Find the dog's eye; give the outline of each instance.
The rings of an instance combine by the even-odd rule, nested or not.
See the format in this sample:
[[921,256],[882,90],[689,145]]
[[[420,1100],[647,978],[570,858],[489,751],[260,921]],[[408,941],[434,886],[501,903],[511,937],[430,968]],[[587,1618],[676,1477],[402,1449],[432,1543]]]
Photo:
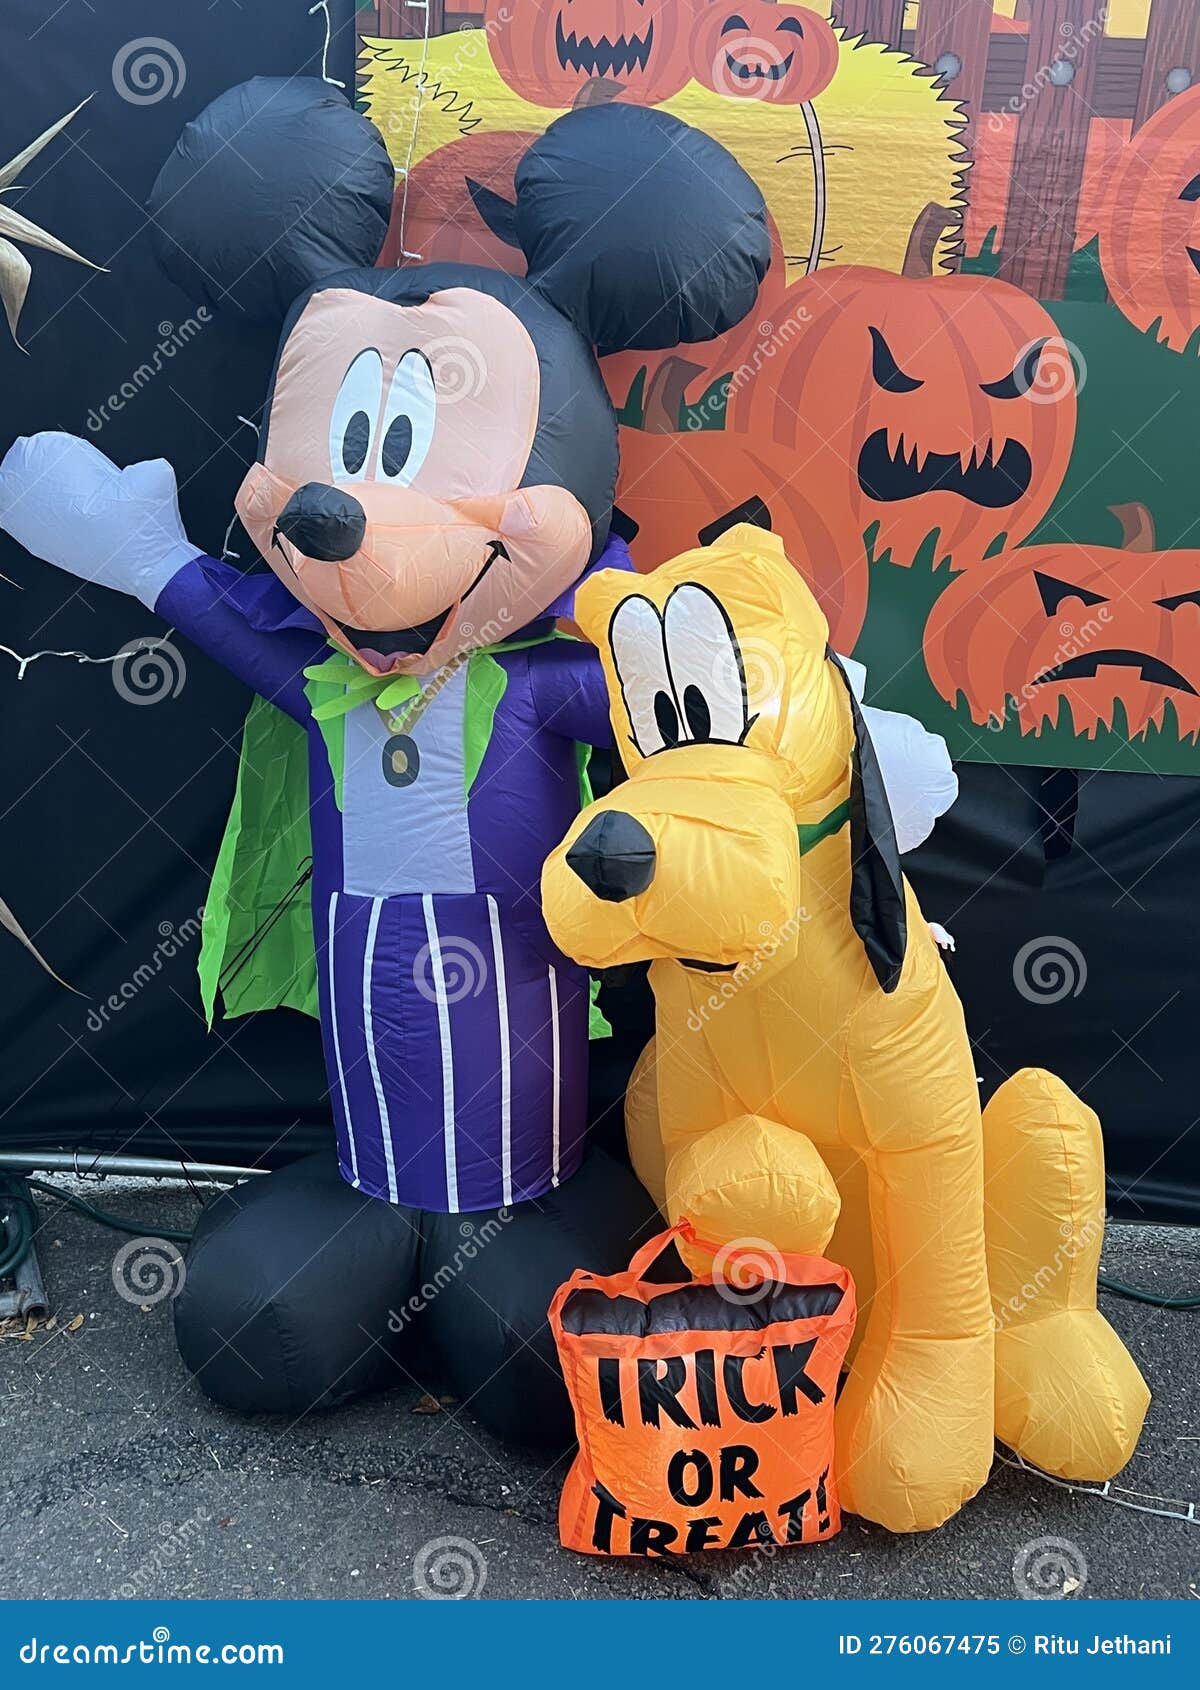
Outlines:
[[334,481],[361,479],[367,464],[382,396],[383,366],[379,353],[372,348],[358,354],[344,376],[332,409],[329,434],[330,462]]
[[741,744],[749,725],[744,668],[740,648],[722,605],[708,590],[689,582],[673,591],[664,614],[664,634],[668,665],[675,695],[682,710],[684,736],[689,741]]
[[664,644],[662,620],[656,607],[641,595],[625,599],[618,607],[610,624],[609,638],[618,677],[631,726],[634,746],[644,758],[679,744],[682,737],[680,711],[668,670]]
[[383,416],[379,464],[379,479],[398,485],[409,486],[420,472],[432,442],[437,405],[433,371],[425,356],[416,350],[408,352],[400,359],[389,392]]

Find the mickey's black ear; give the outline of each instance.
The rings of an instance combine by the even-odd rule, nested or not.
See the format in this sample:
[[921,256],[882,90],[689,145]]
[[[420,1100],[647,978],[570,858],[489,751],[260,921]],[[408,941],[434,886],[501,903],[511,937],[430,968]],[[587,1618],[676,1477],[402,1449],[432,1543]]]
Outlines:
[[734,158],[712,138],[660,110],[616,103],[579,108],[555,121],[525,155],[516,173],[516,234],[527,258],[530,280],[590,339],[600,355],[626,349],[651,350],[711,339],[733,327],[751,310],[772,254],[763,194]]
[[852,926],[861,940],[877,980],[886,994],[898,986],[905,955],[907,934],[905,892],[891,809],[876,755],[861,709],[842,664],[831,650],[826,655],[841,676],[849,696],[855,740],[853,757],[850,804],[852,870],[850,909]]
[[193,296],[264,319],[282,318],[301,292],[321,277],[343,268],[373,265],[382,248],[392,208],[394,170],[380,133],[337,89],[317,78],[257,78],[236,86],[214,100],[186,128],[158,176],[148,202],[157,256],[169,276]]

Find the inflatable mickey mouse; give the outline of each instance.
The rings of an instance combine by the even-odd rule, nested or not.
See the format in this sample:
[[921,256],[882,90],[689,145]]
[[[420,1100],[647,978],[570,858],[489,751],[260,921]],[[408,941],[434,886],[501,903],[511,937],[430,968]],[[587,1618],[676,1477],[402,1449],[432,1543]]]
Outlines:
[[[343,1185],[321,1157],[226,1195],[202,1217],[176,1319],[182,1353],[212,1396],[243,1409],[302,1411],[398,1381],[411,1325],[436,1346],[457,1392],[495,1430],[560,1436],[570,1423],[544,1320],[553,1289],[581,1262],[601,1272],[622,1266],[650,1206],[626,1169],[584,1151],[589,980],[549,939],[538,899],[539,870],[579,807],[577,744],[611,743],[604,678],[591,648],[553,633],[577,583],[593,566],[628,567],[622,543],[610,533],[618,433],[596,355],[710,339],[749,312],[771,255],[762,195],[714,141],[661,111],[609,104],[567,114],[532,145],[518,171],[513,219],[527,278],[453,264],[377,269],[393,199],[394,170],[378,131],[321,81],[256,79],[221,96],[188,126],[157,180],[149,205],[160,259],[175,281],[213,304],[284,322],[257,455],[237,497],[238,513],[271,572],[250,574],[200,553],[181,529],[173,471],[161,459],[119,470],[87,442],[56,433],[17,441],[0,467],[0,523],[34,554],[79,577],[133,594],[297,723],[307,734],[314,930],[321,1020]],[[465,956],[474,972],[466,991],[451,977]]]

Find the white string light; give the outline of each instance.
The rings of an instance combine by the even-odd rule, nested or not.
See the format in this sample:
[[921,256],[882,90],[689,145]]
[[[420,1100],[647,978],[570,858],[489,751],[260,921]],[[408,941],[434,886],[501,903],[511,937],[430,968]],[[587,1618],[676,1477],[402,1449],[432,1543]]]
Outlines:
[[416,148],[422,102],[425,88],[430,38],[430,11],[428,0],[404,0],[408,6],[422,11],[424,15],[424,28],[421,44],[420,64],[414,87],[413,123],[404,166],[401,171],[404,184],[401,199],[399,227],[399,243],[402,257],[420,262],[423,255],[406,249],[405,239],[410,175]]
[[1073,1493],[1092,1496],[1132,1511],[1176,1520],[1193,1525],[1200,1525],[1200,1506],[1197,1502],[1163,1498],[1121,1487],[1109,1480],[1100,1486],[1075,1483],[1049,1474],[1027,1462],[1019,1454],[1000,1451],[999,1456],[1004,1465],[1024,1471],[1049,1484]]
[[317,0],[317,3],[309,7],[308,13],[310,17],[319,11],[324,14],[325,37],[322,52],[321,76],[324,81],[345,91],[346,86],[344,82],[329,75],[328,70],[328,56],[331,44],[332,24],[327,0]]

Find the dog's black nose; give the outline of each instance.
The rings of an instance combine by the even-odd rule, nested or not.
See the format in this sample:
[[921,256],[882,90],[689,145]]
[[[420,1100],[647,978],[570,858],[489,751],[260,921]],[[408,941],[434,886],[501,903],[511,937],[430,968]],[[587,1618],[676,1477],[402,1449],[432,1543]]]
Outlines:
[[633,817],[621,811],[605,811],[592,820],[566,854],[566,863],[599,899],[614,902],[624,901],[645,891],[653,881],[655,870],[655,847],[651,834]]
[[299,488],[290,498],[277,519],[276,528],[306,557],[319,561],[335,562],[349,559],[359,550],[365,534],[366,520],[364,509],[356,498],[339,488],[312,481]]

